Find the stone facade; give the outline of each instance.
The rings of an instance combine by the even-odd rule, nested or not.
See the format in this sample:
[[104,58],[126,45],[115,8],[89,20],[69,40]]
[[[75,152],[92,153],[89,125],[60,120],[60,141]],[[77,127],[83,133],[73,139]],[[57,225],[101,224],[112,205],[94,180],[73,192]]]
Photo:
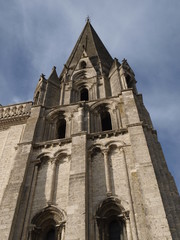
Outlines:
[[115,239],[126,240],[180,240],[180,198],[172,176],[169,172],[159,143],[149,115],[143,103],[142,95],[137,92],[134,73],[125,59],[120,64],[117,58],[113,60],[88,20],[60,76],[58,76],[54,67],[48,80],[42,74],[34,94],[34,101],[15,105],[0,107],[0,182],[1,186],[0,195],[0,231],[2,240],[45,240],[111,240]]

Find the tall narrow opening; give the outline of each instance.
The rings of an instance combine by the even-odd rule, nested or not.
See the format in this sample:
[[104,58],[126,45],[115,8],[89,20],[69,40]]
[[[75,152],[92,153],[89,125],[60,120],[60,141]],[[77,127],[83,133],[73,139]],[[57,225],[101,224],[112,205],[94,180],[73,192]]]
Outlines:
[[58,127],[58,138],[60,139],[65,138],[66,128],[66,120],[65,119],[61,119],[59,122]]
[[112,220],[114,221],[110,222],[109,227],[109,240],[121,240],[121,235],[120,237],[121,233],[121,230],[119,222],[116,220]]
[[84,61],[83,60],[80,64],[81,69],[85,69],[86,67],[86,62]]
[[87,88],[83,88],[80,93],[80,100],[83,101],[88,101],[89,99],[88,89]]
[[101,121],[102,131],[112,130],[112,126],[111,119],[110,115],[108,111],[104,111],[106,112],[102,112],[101,115]]
[[128,74],[126,77],[127,87],[129,88],[133,88],[133,83],[130,76]]
[[55,240],[55,229],[50,229],[47,233],[44,239],[45,240]]

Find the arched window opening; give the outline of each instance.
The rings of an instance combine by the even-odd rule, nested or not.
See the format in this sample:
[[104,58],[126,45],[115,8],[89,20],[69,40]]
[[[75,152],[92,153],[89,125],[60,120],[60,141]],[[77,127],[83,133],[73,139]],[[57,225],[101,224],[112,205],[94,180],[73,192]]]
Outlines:
[[102,112],[101,115],[101,121],[102,131],[112,130],[112,126],[111,119],[110,115],[108,111],[104,111],[106,112]]
[[83,101],[88,101],[89,99],[88,89],[84,88],[83,88],[80,93],[80,100]]
[[97,224],[98,226],[100,239],[107,240],[127,240],[126,220],[127,219],[129,218],[129,212],[124,210],[124,209],[121,205],[121,201],[113,196],[109,197],[100,204],[98,209],[96,213],[97,217]]
[[58,138],[60,139],[65,138],[66,130],[66,120],[65,119],[61,119],[58,124]]
[[127,87],[129,88],[133,88],[133,83],[131,78],[128,74],[126,77]]
[[60,211],[60,210],[53,206],[49,206],[45,208],[44,208],[38,213],[34,216],[31,222],[33,226],[29,233],[30,238],[27,239],[36,240],[54,240],[58,239],[60,240],[65,231],[65,217],[64,212]]
[[121,240],[121,231],[122,233],[120,223],[116,220],[114,220],[110,222],[109,227],[109,240]]
[[86,67],[86,62],[84,61],[83,60],[80,64],[81,69],[85,69]]
[[45,240],[55,240],[55,229],[50,229],[47,233],[44,239]]

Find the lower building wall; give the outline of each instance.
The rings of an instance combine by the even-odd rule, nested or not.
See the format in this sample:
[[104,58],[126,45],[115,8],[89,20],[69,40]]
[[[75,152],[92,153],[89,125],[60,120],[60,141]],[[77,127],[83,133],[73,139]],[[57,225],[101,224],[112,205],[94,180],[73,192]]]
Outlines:
[[15,178],[13,177],[13,173],[15,169],[18,165],[16,157],[17,151],[17,145],[20,141],[23,130],[25,125],[23,124],[21,125],[9,126],[6,130],[0,131],[0,187],[1,185],[0,192],[0,227],[1,239],[3,240],[8,239],[12,222],[13,212],[14,214],[14,208],[16,205],[16,201],[18,193],[18,191],[16,188],[16,183],[17,183],[22,180],[21,179],[21,172],[19,169]]

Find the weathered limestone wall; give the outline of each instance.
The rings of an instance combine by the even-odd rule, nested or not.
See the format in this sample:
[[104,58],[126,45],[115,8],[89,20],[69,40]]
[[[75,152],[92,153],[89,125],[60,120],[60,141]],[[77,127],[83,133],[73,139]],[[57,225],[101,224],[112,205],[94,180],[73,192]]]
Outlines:
[[0,192],[0,204],[1,202],[3,197],[4,191],[9,182],[9,178],[14,164],[17,147],[17,145],[20,141],[21,135],[23,131],[25,124],[21,124],[21,125],[10,126],[5,130],[1,130],[0,133],[0,174],[1,178],[0,179],[0,187],[1,185]]
[[99,152],[97,151],[92,157],[90,165],[91,169],[91,177],[90,182],[89,184],[91,185],[92,197],[91,202],[92,200],[93,213],[96,209],[98,204],[99,203],[105,199],[106,197],[107,190],[106,189],[106,179],[105,172],[104,157],[103,153],[100,150]]
[[116,96],[119,95],[120,91],[121,91],[121,87],[119,77],[120,77],[119,74],[118,70],[114,68],[112,71],[112,73],[110,75],[110,81],[109,79],[110,83],[111,91],[112,96]]
[[[0,211],[0,223],[1,239],[4,240],[8,239],[12,239],[14,230],[14,225],[16,221],[17,217],[17,212],[19,208],[20,200],[22,192],[22,185],[24,178],[29,157],[31,153],[31,142],[33,139],[34,134],[37,121],[39,114],[39,108],[31,109],[31,116],[27,120],[26,125],[22,124],[21,126],[14,126],[9,129],[15,129],[10,133],[13,133],[9,139],[10,140],[9,144],[13,143],[11,147],[13,151],[12,146],[16,144],[16,152],[13,157],[11,169],[9,176],[9,180],[4,190],[4,194],[1,202]],[[14,153],[10,152],[9,156]],[[22,121],[23,117],[20,120]]]
[[177,240],[180,239],[180,197],[176,186],[173,178],[167,167],[161,147],[159,143],[155,132],[150,131],[150,130],[145,128],[144,130],[145,136],[147,140],[149,151],[151,155],[152,162],[156,176],[163,203],[166,211],[166,215],[171,231],[173,239]]
[[128,129],[132,148],[132,152],[134,160],[134,171],[132,168],[131,175],[131,183],[133,191],[134,205],[139,239],[172,239],[167,220],[163,204],[159,190],[153,166],[151,160],[146,140],[144,134],[143,128],[139,120],[138,114],[133,95],[130,90],[122,93],[123,95],[125,107],[127,115],[129,122]]
[[[31,219],[41,210],[50,204],[54,205],[60,209],[67,210],[68,193],[69,185],[69,181],[70,161],[70,157],[66,156],[60,156],[56,161],[55,164],[51,158],[48,159],[44,158],[39,166],[36,183],[35,189],[32,206],[31,213]],[[53,194],[51,197],[52,183],[52,178],[54,178],[53,189]],[[55,165],[55,170],[53,169],[54,163]]]

